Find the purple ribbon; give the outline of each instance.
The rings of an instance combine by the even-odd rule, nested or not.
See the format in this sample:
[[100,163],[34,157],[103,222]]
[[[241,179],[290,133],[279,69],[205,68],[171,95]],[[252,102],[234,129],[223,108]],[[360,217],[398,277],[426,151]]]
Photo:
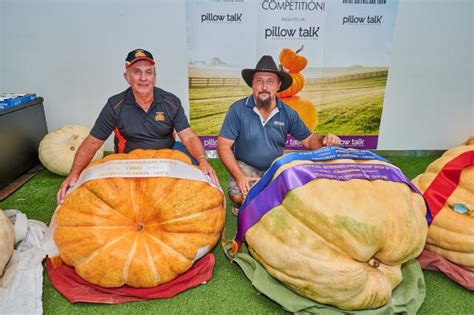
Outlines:
[[406,183],[413,191],[419,193],[418,189],[409,181],[399,169],[384,164],[354,163],[323,163],[319,164],[313,163],[297,165],[285,170],[242,209],[239,214],[237,232],[235,240],[239,245],[243,242],[245,234],[251,227],[259,221],[262,216],[275,207],[281,204],[287,192],[298,187],[302,186],[311,181],[319,178],[323,178],[341,181],[348,181],[354,179],[381,180]]

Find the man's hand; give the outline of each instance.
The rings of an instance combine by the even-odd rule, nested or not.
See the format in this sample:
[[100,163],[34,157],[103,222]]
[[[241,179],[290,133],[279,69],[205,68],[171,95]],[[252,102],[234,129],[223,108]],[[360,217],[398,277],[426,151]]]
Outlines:
[[59,205],[63,203],[64,199],[69,188],[70,188],[77,182],[78,176],[74,175],[69,175],[63,182],[60,187],[57,193],[57,205]]
[[323,139],[323,145],[326,146],[337,146],[341,145],[341,139],[337,136],[333,134],[327,134]]
[[199,167],[204,174],[210,176],[213,183],[219,186],[220,186],[220,184],[215,171],[208,161],[204,158],[199,161]]
[[259,180],[259,177],[250,177],[244,174],[245,175],[240,176],[237,178],[236,179],[237,186],[238,186],[244,198],[246,197],[250,189],[253,185],[255,182]]

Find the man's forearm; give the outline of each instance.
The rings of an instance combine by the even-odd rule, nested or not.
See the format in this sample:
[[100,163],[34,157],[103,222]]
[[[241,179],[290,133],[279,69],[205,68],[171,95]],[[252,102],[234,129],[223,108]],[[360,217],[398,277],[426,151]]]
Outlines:
[[104,141],[96,139],[89,135],[83,142],[78,149],[75,156],[73,164],[71,168],[70,175],[79,176],[83,169],[89,164],[93,157],[102,145],[103,145]]
[[233,152],[231,148],[226,146],[219,146],[218,144],[217,151],[218,155],[225,167],[231,175],[232,177],[237,178],[243,175],[245,175],[238,164]]

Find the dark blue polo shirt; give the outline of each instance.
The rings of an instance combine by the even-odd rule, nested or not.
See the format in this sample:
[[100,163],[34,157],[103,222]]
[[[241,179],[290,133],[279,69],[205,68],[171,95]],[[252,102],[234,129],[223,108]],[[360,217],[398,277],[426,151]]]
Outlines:
[[259,115],[253,110],[254,104],[254,100],[253,95],[233,103],[227,113],[220,132],[220,136],[235,141],[232,147],[236,159],[244,162],[260,170],[264,171],[268,169],[273,161],[284,153],[284,147],[287,139],[287,135],[290,134],[300,141],[305,139],[312,134],[295,111],[277,98],[276,108],[280,111],[275,115],[263,126]]
[[173,130],[179,132],[189,127],[189,123],[184,113],[184,110],[178,97],[155,86],[154,91],[154,99],[148,111],[144,112],[142,108],[138,105],[130,88],[121,93],[111,97],[103,108],[90,133],[92,136],[101,140],[106,140],[113,131],[115,134],[114,142],[115,146],[115,152],[123,152],[127,153],[137,148],[146,149],[152,149],[171,148],[175,142],[173,135]]

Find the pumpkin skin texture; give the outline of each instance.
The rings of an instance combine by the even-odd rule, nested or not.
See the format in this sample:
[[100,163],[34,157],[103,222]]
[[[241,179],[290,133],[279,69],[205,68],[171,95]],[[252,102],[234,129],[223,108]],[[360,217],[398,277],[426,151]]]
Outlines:
[[[426,249],[444,257],[457,264],[462,265],[474,271],[474,166],[469,166],[462,170],[459,183],[439,212],[434,218],[429,228]],[[424,173],[419,175],[412,181],[421,192],[425,192],[445,165],[453,159],[463,153],[474,150],[474,143],[469,145],[462,145],[451,149],[447,151],[438,159],[429,165]],[[451,208],[456,204],[462,204],[469,210],[468,213],[458,213]]]
[[317,125],[318,119],[316,107],[312,101],[308,99],[297,96],[293,96],[291,97],[286,97],[281,99],[282,102],[286,104],[297,112],[299,116],[303,121],[307,128],[312,132],[314,131]]
[[2,276],[4,272],[5,268],[9,261],[13,253],[14,248],[14,244],[15,238],[13,226],[9,219],[5,216],[2,210],[0,208],[0,276]]
[[[159,178],[113,178],[90,180],[69,194],[56,213],[57,227],[54,238],[62,260],[67,264],[75,267],[76,272],[87,281],[105,287],[118,287],[125,285],[136,287],[153,287],[171,280],[191,268],[197,253],[209,252],[219,239],[225,218],[225,212],[222,205],[223,197],[219,190],[199,181],[166,177]],[[191,164],[190,158],[180,151],[165,149],[161,150],[135,150],[128,154],[115,154],[106,156],[103,160],[92,162],[90,166],[112,160],[156,158],[172,159]]]
[[305,68],[307,64],[307,60],[305,57],[298,54],[303,48],[302,46],[300,49],[296,51],[296,52],[288,48],[283,48],[280,53],[279,56],[279,60],[282,66],[286,69],[291,73],[296,73],[301,71]]
[[[425,218],[426,208],[422,196],[412,192],[406,184],[383,181],[372,181],[357,179],[343,182],[326,179],[316,179],[287,193],[282,203],[268,212],[253,226],[247,232],[245,236],[251,254],[274,277],[299,294],[322,303],[332,305],[345,310],[352,310],[376,308],[388,304],[392,291],[402,281],[401,264],[419,255],[423,248],[427,232],[427,224]],[[291,166],[309,162],[299,161],[283,165],[275,175]],[[350,163],[355,161],[346,158],[334,161],[308,163]],[[385,163],[379,161],[369,160],[356,163]]]
[[[44,167],[53,173],[64,176],[69,175],[77,150],[85,138],[89,135],[90,129],[84,126],[78,125],[66,125],[47,134],[40,143],[39,148],[39,158]],[[101,147],[94,156],[92,160],[97,160],[103,158],[103,150]]]
[[278,93],[277,94],[278,97],[282,98],[292,96],[296,94],[302,90],[304,86],[304,78],[302,74],[298,73],[290,73],[288,74],[292,77],[293,81],[289,88],[286,89]]

